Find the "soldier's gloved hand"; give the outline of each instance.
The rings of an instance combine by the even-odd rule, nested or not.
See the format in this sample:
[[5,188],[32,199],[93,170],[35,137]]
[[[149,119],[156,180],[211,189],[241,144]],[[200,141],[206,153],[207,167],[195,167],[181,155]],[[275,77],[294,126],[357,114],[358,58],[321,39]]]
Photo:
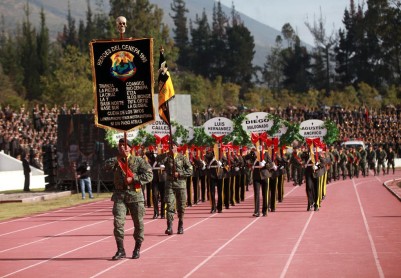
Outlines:
[[263,167],[266,165],[266,161],[264,160],[263,160],[259,162],[259,164],[262,168]]
[[222,167],[222,163],[219,161],[217,161],[218,166],[221,167]]
[[313,167],[313,170],[317,170],[318,168],[317,164],[316,166],[315,164]]
[[160,166],[161,170],[164,170],[165,169],[165,165],[161,164]]
[[275,171],[279,168],[273,163],[273,167],[272,165],[271,170]]
[[235,169],[234,167],[235,171],[239,171],[239,167],[235,167]]
[[206,169],[206,165],[204,161],[202,161],[202,170],[205,170]]

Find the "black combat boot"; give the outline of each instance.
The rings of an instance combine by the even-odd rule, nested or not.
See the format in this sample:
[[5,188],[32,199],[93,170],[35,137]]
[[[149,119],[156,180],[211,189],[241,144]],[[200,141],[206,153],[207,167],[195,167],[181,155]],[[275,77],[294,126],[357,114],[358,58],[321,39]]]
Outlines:
[[184,233],[183,224],[182,220],[179,220],[178,227],[177,235],[178,234],[183,234]]
[[165,232],[165,234],[170,235],[174,234],[173,233],[172,224],[172,222],[168,221],[167,224],[167,228]]
[[119,260],[119,259],[127,257],[126,256],[126,254],[124,248],[123,243],[122,241],[118,241],[117,243],[117,247],[118,249],[116,253],[112,258],[112,260]]
[[138,242],[135,243],[135,247],[133,252],[132,259],[138,259],[140,258],[140,254],[141,242],[136,241]]

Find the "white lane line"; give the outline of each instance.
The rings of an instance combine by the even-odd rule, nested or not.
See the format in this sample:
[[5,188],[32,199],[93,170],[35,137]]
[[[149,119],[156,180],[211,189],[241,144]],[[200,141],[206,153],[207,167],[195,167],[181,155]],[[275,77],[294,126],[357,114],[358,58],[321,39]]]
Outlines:
[[[188,277],[195,273],[195,272],[209,261],[218,253],[229,244],[239,236],[256,222],[259,218],[257,218],[254,220],[245,227],[233,237],[224,244],[214,252],[197,266],[184,276],[184,278]],[[299,187],[297,186],[292,189],[286,194],[283,196],[285,197],[292,193],[294,191]],[[251,198],[253,196],[252,194]]]
[[29,266],[25,267],[13,272],[1,277],[2,278],[8,277],[15,274],[42,264],[47,262],[58,258],[68,254],[79,250],[85,248],[89,246],[105,240],[112,237],[113,236],[109,236],[104,238],[103,238],[85,245],[79,247],[50,258],[46,260],[43,260],[39,262]]
[[73,219],[79,217],[96,213],[97,212],[108,210],[110,210],[110,208],[103,208],[105,209],[101,209],[85,213],[58,220],[44,223],[37,225],[27,227],[22,229],[16,230],[2,234],[0,234],[0,237],[16,233],[39,227],[45,226],[48,225],[55,223],[61,222]]
[[70,230],[57,234],[53,236],[46,237],[41,239],[13,247],[8,249],[0,250],[0,253],[2,253],[16,249],[23,247],[29,246],[29,245],[33,244],[47,240],[61,236],[78,230],[96,225],[110,220],[114,218],[110,218],[108,219],[90,224],[86,225]]
[[[314,214],[314,210],[310,215],[306,223],[305,224],[303,229],[294,247],[293,248],[284,268],[280,276],[280,278],[286,277],[285,276],[288,271],[290,264],[291,264],[296,252],[297,252],[299,246],[309,225],[310,222]],[[326,185],[328,189],[329,186],[337,184],[343,182],[341,181],[336,181]],[[289,194],[291,193],[290,191]]]
[[[39,262],[28,266],[17,270],[11,273],[10,273],[0,277],[2,278],[5,278],[23,271],[37,266],[42,264],[53,260],[82,249],[97,243],[101,242],[110,238],[115,237],[113,236],[108,236],[101,239],[94,241],[90,243],[71,250],[50,258],[46,260],[43,260]],[[145,225],[153,222],[157,220],[152,220],[143,224],[145,224]],[[124,231],[127,232],[135,228],[133,227],[129,228]]]
[[[98,273],[97,273],[90,277],[91,278],[97,277],[121,265],[131,260],[127,259],[124,259],[110,267],[105,269],[102,271]],[[176,234],[169,236],[165,239],[141,251],[141,254],[146,252],[169,240],[177,236]],[[212,218],[218,214],[214,214],[192,225],[187,228],[185,228],[185,231],[189,230],[195,227],[203,222],[208,220]]]
[[[11,220],[0,222],[0,225],[8,224],[10,223],[17,222],[28,219],[40,217],[50,214],[52,214],[65,211],[67,210],[71,210],[76,208],[80,208],[97,204],[104,202],[105,202],[105,200],[102,201],[94,202],[87,204],[80,205],[76,205],[72,207],[63,208],[55,211],[51,211],[39,214],[34,214],[36,215],[24,217]],[[108,200],[106,201],[108,202],[110,201]]]
[[309,225],[310,222],[314,214],[314,212],[312,212],[309,217],[294,247],[290,255],[282,272],[280,276],[280,278],[286,277],[285,276],[286,274],[292,261],[295,254],[298,249],[299,246]]
[[205,264],[210,260],[218,253],[235,239],[239,236],[257,221],[261,218],[259,217],[258,217],[255,219],[245,227],[233,237],[224,244],[214,252],[202,262],[187,274],[183,277],[185,278],[190,276]]
[[364,223],[366,231],[368,236],[372,251],[376,266],[378,273],[380,278],[384,278],[385,276],[382,268],[380,262],[375,245],[370,230],[362,204],[360,198],[359,193],[358,193],[354,179],[352,179],[353,185],[357,198],[360,209]]

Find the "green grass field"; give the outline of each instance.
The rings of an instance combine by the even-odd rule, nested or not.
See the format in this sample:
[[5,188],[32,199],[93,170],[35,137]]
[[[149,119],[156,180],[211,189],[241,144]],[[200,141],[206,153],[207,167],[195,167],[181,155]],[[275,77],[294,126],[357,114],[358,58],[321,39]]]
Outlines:
[[[27,203],[0,203],[0,221],[15,218],[27,216],[48,211],[55,210],[61,208],[69,207],[80,204],[98,201],[104,199],[110,199],[112,193],[102,193],[98,194],[94,194],[95,199],[90,199],[88,198],[84,200],[81,199],[81,195],[73,194],[72,195],[55,199],[43,201]],[[18,193],[22,193],[22,190],[16,191],[4,191],[0,193],[7,194]],[[43,190],[32,191],[35,192],[43,192]]]

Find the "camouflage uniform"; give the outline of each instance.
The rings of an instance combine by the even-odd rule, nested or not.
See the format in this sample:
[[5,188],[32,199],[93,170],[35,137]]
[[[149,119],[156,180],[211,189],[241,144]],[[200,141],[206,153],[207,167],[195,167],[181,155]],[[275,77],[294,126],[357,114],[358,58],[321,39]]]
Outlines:
[[367,174],[367,151],[365,149],[361,148],[360,152],[359,150],[360,157],[360,161],[359,165],[363,176],[365,177]]
[[355,158],[354,154],[350,151],[348,149],[347,158],[347,163],[346,163],[348,174],[351,180],[353,178],[354,174],[354,164]]
[[391,147],[389,150],[389,152],[387,156],[387,174],[389,174],[390,167],[392,168],[393,172],[394,175],[395,173],[395,154]]
[[381,168],[382,166],[383,171],[383,175],[385,175],[385,170],[386,168],[385,161],[387,157],[387,154],[384,149],[380,146],[378,151],[377,154],[377,175],[380,175]]
[[[376,153],[373,149],[373,147],[369,147],[369,150],[367,152],[367,158],[368,168],[373,170],[374,171],[374,175],[376,175]],[[367,176],[369,176],[369,169],[367,172]]]
[[361,157],[360,153],[356,150],[355,149],[353,153],[354,157],[354,162],[353,164],[354,176],[356,176],[358,179],[359,177],[360,163]]
[[[181,234],[183,231],[183,220],[184,216],[187,197],[186,194],[186,183],[187,177],[191,177],[193,170],[192,165],[187,157],[180,153],[176,153],[173,158],[171,154],[167,154],[158,155],[157,159],[160,163],[164,164],[167,175],[167,178],[165,190],[166,214],[167,222],[168,227],[165,234],[172,234],[172,225],[176,208],[179,220],[178,229]],[[175,177],[174,171],[178,173],[178,177]]]
[[339,157],[339,167],[341,170],[341,174],[344,181],[346,178],[346,174],[347,174],[346,170],[347,156],[342,148],[341,150],[340,148]]
[[125,170],[121,169],[118,160],[125,162],[127,159],[121,155],[106,161],[106,169],[112,169],[114,172],[114,191],[111,199],[114,203],[113,207],[114,225],[114,236],[119,250],[123,250],[124,232],[124,227],[126,218],[127,210],[128,209],[131,215],[134,225],[134,231],[133,236],[136,243],[140,245],[144,239],[144,226],[143,219],[145,212],[144,197],[141,186],[152,181],[153,175],[151,167],[146,161],[139,157],[135,156],[128,156],[128,167],[134,175],[132,183],[126,184],[125,178],[126,178]]
[[339,174],[338,163],[340,160],[340,155],[338,151],[338,150],[333,147],[332,147],[330,151],[330,152],[333,157],[332,164],[331,169],[332,167],[332,174],[331,178],[335,179],[333,180],[338,180],[339,178]]

